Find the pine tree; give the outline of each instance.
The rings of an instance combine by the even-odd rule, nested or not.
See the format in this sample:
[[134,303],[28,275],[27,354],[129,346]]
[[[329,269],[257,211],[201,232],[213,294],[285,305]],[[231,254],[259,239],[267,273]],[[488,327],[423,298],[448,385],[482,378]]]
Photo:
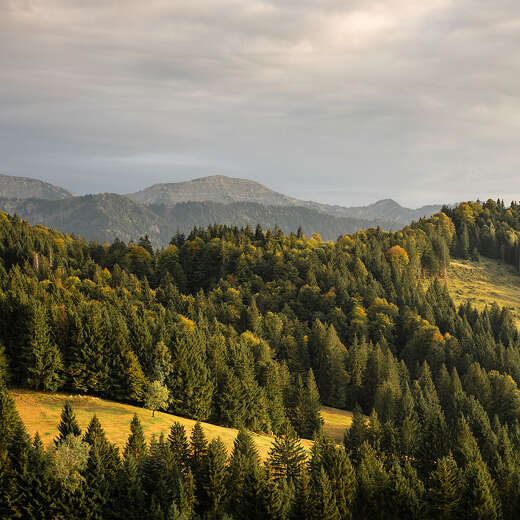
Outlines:
[[137,460],[145,456],[147,449],[142,426],[137,414],[134,415],[130,424],[130,432],[124,451],[125,460],[132,456]]
[[[347,519],[353,517],[354,504],[357,485],[355,471],[353,466],[345,450],[337,446],[333,442],[326,440],[321,440],[319,449],[317,453],[319,460],[319,464],[325,471],[329,479],[336,505],[342,519]],[[317,468],[317,461],[313,461],[312,465],[314,473]]]
[[492,520],[498,517],[500,510],[496,497],[495,484],[490,474],[487,466],[483,460],[477,443],[466,420],[462,417],[457,424],[457,447],[456,454],[463,468],[462,473],[462,490],[459,514],[463,518],[474,518]]
[[44,307],[40,304],[35,304],[33,307],[29,342],[25,349],[26,366],[27,374],[27,383],[33,388],[37,390],[42,389],[46,391],[54,391],[61,386],[63,365],[61,355],[56,345],[51,341],[50,332],[45,313]]
[[202,462],[201,483],[201,496],[199,504],[201,513],[202,511],[208,519],[219,518],[223,508],[226,494],[226,470],[227,452],[224,444],[219,438],[211,441],[208,446]]
[[310,518],[313,520],[340,520],[340,514],[336,504],[335,498],[332,491],[330,480],[324,468],[322,467],[319,472],[312,478],[311,483],[310,508]]
[[172,405],[173,411],[178,414],[191,417],[198,420],[206,420],[210,415],[214,388],[207,369],[202,335],[199,331],[188,334],[178,342],[174,353],[172,373],[169,378],[168,386],[170,389],[173,400]]
[[307,457],[299,439],[290,425],[286,425],[284,433],[276,437],[270,449],[268,458],[266,463],[272,474],[276,482],[283,479],[292,484],[300,477],[304,469],[304,463]]
[[183,474],[186,474],[190,463],[190,446],[187,438],[185,428],[177,421],[172,424],[168,438],[170,448],[175,462]]
[[308,472],[306,470],[299,479],[295,483],[294,498],[291,505],[291,510],[289,516],[290,520],[311,520],[310,503],[310,481]]
[[312,369],[309,369],[304,383],[301,377],[298,376],[295,392],[294,403],[294,407],[292,412],[291,421],[296,431],[301,437],[312,438],[312,436],[320,431],[323,423],[320,412],[321,407],[318,389],[315,381]]
[[458,517],[461,498],[461,490],[460,471],[456,462],[451,455],[447,456],[437,460],[434,471],[429,476],[427,492],[428,516],[435,520],[454,520]]
[[260,465],[260,461],[257,449],[251,436],[248,432],[242,429],[235,439],[229,463],[227,480],[228,498],[228,510],[231,514],[239,508],[244,493],[246,478],[250,475],[258,471]]
[[55,445],[58,446],[65,440],[67,436],[71,434],[77,437],[81,436],[81,430],[79,426],[75,415],[71,405],[69,401],[66,401],[64,405],[62,410],[60,422],[58,428],[59,434],[55,441]]
[[202,478],[203,466],[203,461],[207,451],[208,443],[203,429],[199,421],[193,427],[190,439],[190,467],[198,489],[199,489]]
[[407,519],[412,520],[422,517],[424,487],[415,470],[408,460],[402,465],[395,458],[389,472],[389,477],[390,485],[389,490],[390,494],[389,517],[398,520],[403,520]]

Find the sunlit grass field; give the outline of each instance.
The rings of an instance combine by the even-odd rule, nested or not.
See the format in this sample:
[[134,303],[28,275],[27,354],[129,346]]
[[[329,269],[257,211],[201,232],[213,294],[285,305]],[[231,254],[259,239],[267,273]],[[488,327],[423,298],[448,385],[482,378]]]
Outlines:
[[515,317],[516,324],[520,327],[520,276],[511,266],[499,261],[482,257],[480,262],[462,260],[452,261],[448,271],[448,286],[451,295],[457,305],[469,301],[480,310],[494,302],[501,306],[509,308]]
[[[35,392],[27,390],[14,389],[10,391],[14,398],[21,417],[31,435],[38,431],[45,445],[50,444],[56,435],[62,407],[66,399],[70,400],[81,428],[84,430],[93,415],[97,415],[110,441],[115,442],[122,450],[129,435],[129,424],[135,412],[138,416],[148,439],[154,434],[159,435],[162,431],[166,436],[173,422],[177,421],[184,425],[189,436],[196,421],[156,411],[154,418],[150,410],[88,396],[69,396],[65,394]],[[345,428],[349,426],[352,420],[350,412],[324,407],[322,412],[325,432],[335,441],[342,442]],[[230,451],[238,430],[206,423],[202,423],[207,439],[220,437]],[[266,458],[274,438],[264,435],[252,434],[261,457]],[[302,444],[309,450],[312,445],[311,441],[303,440]]]

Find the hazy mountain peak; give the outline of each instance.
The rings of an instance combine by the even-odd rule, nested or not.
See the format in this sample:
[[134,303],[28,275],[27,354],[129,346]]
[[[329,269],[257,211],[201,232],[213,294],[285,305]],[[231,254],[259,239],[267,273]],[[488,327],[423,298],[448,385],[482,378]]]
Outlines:
[[73,197],[72,193],[65,189],[40,180],[26,177],[20,177],[0,174],[0,197],[19,199],[37,198],[47,200],[58,200]]
[[258,182],[246,179],[230,177],[222,175],[214,175],[181,182],[156,184],[135,193],[126,195],[133,200],[147,204],[158,204],[171,205],[181,202],[215,202],[227,204],[235,202],[255,202],[267,205],[291,205],[294,199],[273,191]]
[[402,206],[394,200],[390,198],[385,198],[387,199],[383,199],[376,201],[376,202],[369,205],[368,207],[391,208],[402,208]]

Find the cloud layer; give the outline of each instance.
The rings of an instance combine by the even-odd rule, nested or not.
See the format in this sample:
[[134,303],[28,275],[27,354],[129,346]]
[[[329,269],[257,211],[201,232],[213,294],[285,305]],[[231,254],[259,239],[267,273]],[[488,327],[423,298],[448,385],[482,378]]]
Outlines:
[[520,200],[520,53],[520,6],[514,0],[429,0],[343,1],[327,0],[133,0],[4,0],[0,5],[0,168],[5,173],[44,178],[78,192],[115,191],[130,192],[155,182],[174,181],[217,173],[254,179],[295,197],[351,205],[389,196],[410,205],[496,196]]

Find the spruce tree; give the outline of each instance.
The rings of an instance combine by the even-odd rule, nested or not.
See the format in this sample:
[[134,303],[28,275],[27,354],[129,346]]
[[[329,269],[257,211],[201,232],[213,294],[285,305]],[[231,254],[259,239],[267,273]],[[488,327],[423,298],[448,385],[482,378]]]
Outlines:
[[69,401],[65,401],[61,414],[61,418],[58,427],[59,434],[55,441],[55,445],[58,446],[64,441],[67,436],[71,434],[77,437],[81,436],[81,430],[78,424],[75,414]]
[[134,415],[130,424],[130,433],[124,451],[125,460],[132,456],[137,460],[145,456],[147,450],[146,443],[142,426],[137,414]]
[[329,478],[323,466],[318,473],[314,475],[311,481],[310,508],[310,518],[313,520],[340,520],[341,517],[338,509],[336,503]]
[[274,441],[270,449],[268,458],[266,463],[275,481],[284,480],[292,484],[299,478],[304,470],[304,464],[307,458],[301,443],[292,427],[286,424],[285,431],[280,435],[276,436]]
[[[235,439],[229,462],[227,479],[228,499],[228,510],[231,514],[239,508],[244,492],[246,484],[245,483],[247,478],[258,471],[260,466],[260,460],[257,449],[251,436],[247,431],[242,429]],[[250,477],[254,479],[258,477]]]
[[200,483],[202,478],[203,466],[203,460],[207,452],[208,443],[203,429],[199,421],[193,427],[190,439],[190,467],[198,489],[200,487]]
[[224,444],[219,438],[211,441],[208,446],[202,462],[201,483],[200,481],[201,489],[199,504],[199,510],[204,513],[208,519],[214,519],[219,518],[224,507],[226,492],[226,470],[227,452]]
[[62,358],[57,346],[52,341],[44,307],[38,303],[33,306],[32,319],[28,344],[25,349],[26,366],[27,374],[27,383],[36,390],[55,391],[61,386],[63,366]]
[[458,517],[461,498],[461,478],[460,471],[455,460],[451,454],[447,456],[437,460],[434,471],[430,474],[427,485],[427,494],[428,516],[434,520],[454,520]]
[[169,445],[171,451],[175,462],[183,474],[187,472],[190,462],[190,446],[186,435],[186,431],[183,425],[176,421],[172,425],[170,428],[170,432],[168,437]]
[[209,375],[205,358],[204,342],[201,331],[187,333],[177,344],[173,357],[173,365],[172,372],[168,380],[168,385],[173,399],[172,406],[173,412],[199,420],[204,420],[210,417],[214,387]]

